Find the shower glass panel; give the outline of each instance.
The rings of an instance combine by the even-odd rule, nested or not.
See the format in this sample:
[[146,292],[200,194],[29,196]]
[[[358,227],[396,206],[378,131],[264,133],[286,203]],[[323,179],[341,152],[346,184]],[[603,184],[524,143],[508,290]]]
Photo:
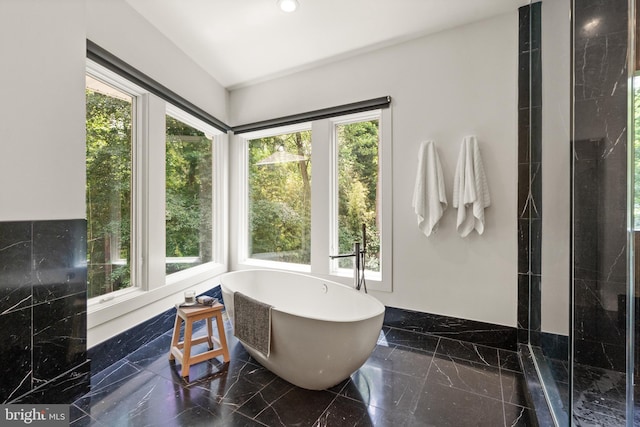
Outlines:
[[573,0],[573,49],[574,53],[572,103],[573,114],[572,147],[572,302],[571,415],[571,425],[634,426],[633,401],[633,341],[634,293],[631,289],[634,275],[633,248],[635,238],[633,212],[634,188],[639,183],[633,178],[634,160],[634,145],[627,141],[633,137],[633,84],[629,65],[633,55],[630,45],[629,18],[633,9],[633,0],[609,0],[602,2],[586,0]]
[[524,18],[529,27],[528,40],[524,41],[521,27],[520,54],[528,53],[529,87],[528,118],[528,135],[529,203],[528,207],[529,245],[528,299],[529,309],[527,344],[554,422],[559,426],[570,426],[570,377],[569,373],[570,289],[570,176],[571,161],[570,138],[571,37],[570,0],[544,0],[530,3],[521,12],[521,26]]
[[[526,330],[526,349],[530,352],[555,425],[562,426],[640,426],[640,415],[634,406],[634,391],[638,379],[635,321],[640,294],[635,277],[640,277],[640,262],[634,258],[634,247],[640,240],[640,135],[640,78],[635,76],[635,21],[636,0],[543,0],[526,5],[520,13],[520,73],[520,100],[520,131],[520,178],[528,178],[528,194],[521,206],[519,229],[528,249],[519,268],[521,292],[525,296],[527,315],[518,317],[519,326]],[[530,30],[523,35],[524,25]]]

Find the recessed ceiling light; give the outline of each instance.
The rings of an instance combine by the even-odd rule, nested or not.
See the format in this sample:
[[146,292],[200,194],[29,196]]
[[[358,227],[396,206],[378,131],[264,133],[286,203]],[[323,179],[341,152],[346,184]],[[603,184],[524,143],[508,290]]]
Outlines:
[[297,0],[278,0],[277,3],[280,9],[285,12],[290,13],[288,12],[293,12],[297,9],[299,4]]

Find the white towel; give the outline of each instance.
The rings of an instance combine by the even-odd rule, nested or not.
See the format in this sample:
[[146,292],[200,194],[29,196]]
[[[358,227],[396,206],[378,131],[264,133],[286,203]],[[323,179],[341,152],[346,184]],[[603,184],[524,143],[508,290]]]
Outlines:
[[419,229],[428,237],[433,232],[437,231],[439,221],[448,205],[446,197],[443,176],[440,162],[435,145],[434,141],[427,141],[421,143],[419,151],[418,164],[418,169],[415,184],[412,205],[417,216]]
[[453,207],[458,208],[457,221],[457,230],[461,237],[465,237],[475,229],[481,235],[484,231],[484,209],[490,206],[490,195],[477,141],[475,136],[466,136],[462,142],[454,179],[453,198]]

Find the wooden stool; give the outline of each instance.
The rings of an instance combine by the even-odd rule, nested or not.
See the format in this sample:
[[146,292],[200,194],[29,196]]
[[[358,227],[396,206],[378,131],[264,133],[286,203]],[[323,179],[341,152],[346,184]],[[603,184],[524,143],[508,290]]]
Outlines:
[[[177,311],[172,341],[169,356],[169,360],[177,359],[182,364],[181,373],[181,377],[187,377],[191,365],[222,355],[226,363],[230,360],[222,316],[222,310],[224,307],[221,303],[217,303],[212,306],[206,306],[198,305],[190,307],[184,307],[176,306]],[[207,336],[199,337],[194,339],[192,335],[193,323],[200,320],[206,320],[207,326]],[[207,342],[210,350],[192,357],[191,350],[192,346],[198,344]],[[219,340],[212,336],[213,332],[211,318],[216,317]],[[184,341],[178,342],[179,340],[181,325],[183,321],[185,322]],[[214,342],[219,347],[214,349]]]

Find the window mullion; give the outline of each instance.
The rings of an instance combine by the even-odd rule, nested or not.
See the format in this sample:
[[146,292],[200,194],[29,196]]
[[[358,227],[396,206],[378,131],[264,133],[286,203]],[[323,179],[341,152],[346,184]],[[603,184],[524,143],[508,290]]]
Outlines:
[[148,276],[147,268],[148,252],[147,237],[149,233],[145,221],[148,210],[148,178],[147,174],[148,168],[148,94],[137,96],[134,101],[133,144],[133,155],[132,210],[132,220],[131,231],[133,244],[131,250],[132,255],[131,272],[134,285],[143,290],[147,290]]
[[214,247],[213,249],[214,261],[227,266],[229,261],[227,248],[229,240],[228,211],[226,208],[229,204],[228,200],[229,194],[228,190],[229,182],[228,178],[229,170],[228,166],[229,152],[229,138],[227,134],[220,134],[215,136],[213,142],[214,146],[213,165],[212,165],[214,173],[213,182],[213,213],[213,226],[214,240]]
[[141,199],[144,200],[145,207],[142,214],[144,225],[141,248],[143,248],[144,271],[146,275],[143,282],[146,290],[152,290],[165,285],[165,249],[166,245],[165,226],[165,121],[166,103],[155,95],[147,94],[147,103],[144,115],[146,122],[146,132],[142,144],[145,148],[146,160],[144,167],[144,173],[145,185]]
[[[332,191],[331,179],[325,179],[326,173],[320,173],[312,184],[311,192],[311,273],[325,275],[329,274],[329,257],[331,240],[331,226],[333,214]],[[312,163],[316,171],[326,171],[331,169],[332,165],[331,157],[332,153],[330,141],[331,137],[331,122],[327,119],[312,122]]]

